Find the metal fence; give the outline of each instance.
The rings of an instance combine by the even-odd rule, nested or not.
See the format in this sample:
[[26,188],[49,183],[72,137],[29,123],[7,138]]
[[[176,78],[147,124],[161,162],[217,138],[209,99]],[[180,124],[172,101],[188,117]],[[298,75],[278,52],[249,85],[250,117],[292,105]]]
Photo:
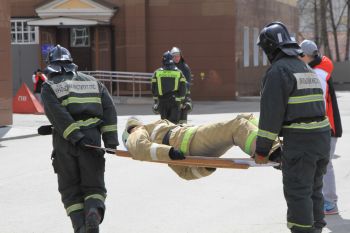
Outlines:
[[140,97],[151,96],[151,83],[152,73],[130,72],[108,71],[81,71],[84,73],[92,76],[104,83],[105,86],[109,89],[110,93],[114,96],[125,96]]

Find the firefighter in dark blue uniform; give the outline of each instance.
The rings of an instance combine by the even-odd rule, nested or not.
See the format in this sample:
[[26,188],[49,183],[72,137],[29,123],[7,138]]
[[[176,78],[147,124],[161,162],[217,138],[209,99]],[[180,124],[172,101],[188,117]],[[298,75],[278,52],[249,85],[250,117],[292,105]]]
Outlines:
[[284,193],[288,208],[287,217],[287,225],[292,233],[312,233],[321,232],[326,223],[324,220],[322,186],[322,178],[326,171],[326,167],[329,160],[330,127],[325,111],[321,84],[315,73],[303,62],[296,57],[302,55],[302,51],[297,43],[291,39],[286,27],[281,22],[271,22],[261,31],[257,44],[263,49],[271,64],[264,77],[262,83],[259,126],[256,148],[255,159],[257,163],[266,163],[271,146],[275,139],[279,136],[283,136],[282,168]]
[[117,126],[117,116],[115,107],[111,97],[104,85],[91,76],[86,75],[77,71],[77,67],[72,61],[72,57],[67,49],[57,45],[48,53],[48,65],[45,70],[49,80],[42,85],[42,97],[46,114],[53,127],[53,148],[52,159],[54,170],[58,177],[58,187],[65,209],[73,224],[74,232],[79,233],[99,233],[99,225],[103,219],[105,208],[104,201],[106,197],[106,190],[104,180],[105,160],[103,151],[99,149],[92,149],[85,145],[101,146],[101,134],[105,147],[114,148],[118,147]]
[[163,66],[155,71],[152,80],[152,93],[153,97],[157,104],[154,106],[154,110],[158,111],[161,115],[161,119],[167,119],[175,124],[179,123],[181,111],[186,93],[186,80],[181,71],[174,65],[173,57],[169,51],[168,51],[163,54],[163,61],[162,59]]
[[191,92],[190,93],[190,88],[192,80],[192,75],[191,70],[187,63],[185,61],[182,55],[182,53],[180,49],[176,47],[173,47],[170,52],[173,56],[173,59],[176,66],[183,74],[186,79],[186,83],[187,91],[183,104],[181,111],[180,119],[179,123],[187,123],[187,119],[188,113],[192,111],[193,107],[192,100],[190,96]]

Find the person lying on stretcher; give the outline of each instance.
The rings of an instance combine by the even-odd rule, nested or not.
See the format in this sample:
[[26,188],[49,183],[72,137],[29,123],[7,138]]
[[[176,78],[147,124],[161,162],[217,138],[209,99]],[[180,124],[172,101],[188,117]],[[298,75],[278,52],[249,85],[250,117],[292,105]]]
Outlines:
[[[248,155],[253,156],[255,151],[255,142],[258,130],[257,119],[253,114],[241,114],[230,120],[196,126],[186,125],[176,125],[167,120],[159,120],[153,123],[148,124],[144,124],[138,119],[133,117],[129,118],[122,136],[123,142],[125,146],[134,159],[145,161],[155,161],[160,160],[164,161],[171,160],[180,160],[185,158],[185,156],[197,156],[220,157],[233,146],[238,146]],[[212,174],[216,168],[192,167],[173,165],[168,166],[182,178],[187,180],[198,179]],[[270,152],[269,160],[279,162],[281,153],[281,144],[276,140]]]

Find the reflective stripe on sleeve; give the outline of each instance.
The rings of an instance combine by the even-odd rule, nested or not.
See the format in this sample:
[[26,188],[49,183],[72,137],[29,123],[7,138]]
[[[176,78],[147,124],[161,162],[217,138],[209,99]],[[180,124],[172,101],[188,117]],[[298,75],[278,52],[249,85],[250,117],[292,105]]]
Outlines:
[[101,127],[101,132],[102,134],[108,132],[117,131],[117,125],[113,124],[114,125],[106,125]]
[[77,123],[80,127],[83,126],[88,126],[92,124],[97,123],[99,120],[100,122],[100,119],[96,117],[94,118],[90,118],[86,120],[81,120],[77,121]]
[[159,160],[157,156],[157,148],[159,147],[157,143],[152,143],[150,149],[150,153],[151,159],[156,161]]
[[297,96],[291,97],[289,98],[288,103],[289,104],[299,104],[313,102],[323,101],[323,95],[321,94],[315,94],[313,95]]
[[100,119],[98,118],[90,118],[86,120],[82,120],[75,122],[71,124],[64,130],[63,135],[63,136],[66,140],[68,136],[75,130],[79,130],[81,126],[82,127],[85,127],[96,123],[100,121]]
[[307,130],[314,129],[323,128],[329,126],[329,121],[327,117],[325,120],[319,122],[301,123],[292,123],[292,124],[287,126],[283,126],[283,128],[296,129],[303,129]]
[[251,155],[252,151],[251,152],[251,147],[253,142],[256,138],[257,137],[257,133],[258,132],[254,131],[250,133],[246,140],[245,145],[244,151],[249,155]]
[[163,124],[158,124],[153,130],[150,137],[151,141],[154,141],[158,132],[161,127],[165,125],[166,124],[161,123]]
[[177,91],[178,89],[179,84],[180,80],[179,82],[180,75],[179,77],[176,77],[175,80],[174,91]]
[[254,125],[254,126],[258,127],[259,121],[257,118],[253,118],[248,121]]
[[259,129],[257,134],[258,136],[266,138],[271,140],[275,140],[277,136],[277,134],[267,131],[260,129]]
[[161,77],[157,75],[157,83],[158,91],[158,95],[163,95],[161,81]]
[[67,138],[74,130],[78,130],[80,129],[79,125],[75,122],[71,124],[64,130],[63,135],[63,136],[66,140]]

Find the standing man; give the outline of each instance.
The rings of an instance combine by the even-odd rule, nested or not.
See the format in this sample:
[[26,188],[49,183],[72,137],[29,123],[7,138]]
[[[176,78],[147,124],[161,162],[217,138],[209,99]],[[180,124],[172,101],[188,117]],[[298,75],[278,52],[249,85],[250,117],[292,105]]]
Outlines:
[[292,40],[285,25],[279,22],[272,22],[264,27],[259,36],[257,45],[261,47],[267,56],[271,64],[262,81],[259,127],[256,147],[255,162],[260,163],[266,163],[271,146],[278,135],[282,135],[284,144],[282,158],[282,166],[284,193],[288,208],[287,217],[287,225],[292,233],[320,233],[325,225],[323,208],[322,181],[329,159],[330,129],[328,120],[326,116],[321,83],[315,73],[305,63],[298,59],[302,52],[300,46]]
[[155,71],[152,80],[152,93],[153,97],[158,104],[157,109],[160,113],[162,119],[167,119],[175,124],[179,124],[181,110],[186,93],[186,80],[181,71],[174,65],[173,57],[169,51],[168,51],[163,54],[163,61],[162,59],[163,66]]
[[336,96],[331,75],[333,71],[333,64],[331,60],[327,57],[321,55],[316,44],[312,41],[308,40],[304,40],[300,45],[305,55],[301,59],[311,67],[315,72],[318,76],[321,82],[323,90],[323,94],[326,106],[326,110],[327,116],[330,122],[331,130],[330,159],[330,160],[327,166],[327,171],[323,179],[323,193],[325,201],[324,206],[324,211],[326,215],[338,214],[337,199],[335,179],[334,171],[332,161],[336,147],[337,139],[342,136],[342,127],[340,115]]
[[32,78],[33,79],[34,89],[33,87],[34,94],[37,100],[42,104],[43,104],[41,96],[41,91],[43,83],[48,80],[47,79],[46,76],[42,73],[41,69],[38,69],[34,74]]
[[176,47],[173,47],[170,51],[173,56],[173,59],[177,68],[181,70],[186,79],[186,83],[187,91],[183,105],[181,111],[180,122],[178,123],[187,123],[187,118],[188,112],[192,111],[193,106],[192,101],[190,97],[190,88],[192,80],[192,76],[191,71],[189,67],[186,63],[183,57],[180,49]]
[[101,134],[106,147],[115,148],[119,145],[117,135],[117,115],[112,99],[104,85],[91,76],[78,72],[69,51],[65,48],[58,45],[51,49],[48,55],[48,65],[45,71],[48,76],[48,81],[43,84],[42,95],[46,114],[53,127],[53,142],[52,163],[58,178],[58,188],[68,216],[70,216],[75,233],[99,233],[99,225],[103,220],[105,209],[104,201],[106,197],[106,190],[104,181],[105,159],[103,150],[90,148],[86,145],[101,146]]

